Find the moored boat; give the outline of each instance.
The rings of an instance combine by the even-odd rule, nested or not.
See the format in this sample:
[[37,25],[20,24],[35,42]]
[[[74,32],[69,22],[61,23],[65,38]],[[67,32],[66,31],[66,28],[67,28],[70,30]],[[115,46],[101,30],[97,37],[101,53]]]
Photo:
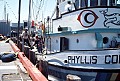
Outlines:
[[82,81],[119,81],[120,79],[120,48],[120,12],[120,7],[117,0],[66,0],[59,0],[57,1],[56,12],[56,18],[52,19],[52,23],[51,21],[50,23],[48,18],[48,24],[46,27],[46,31],[47,31],[45,35],[46,39],[45,44],[47,48],[47,52],[43,56],[43,57],[48,63],[48,74],[58,78],[61,81],[65,81],[68,74],[71,74],[76,75],[80,77]]

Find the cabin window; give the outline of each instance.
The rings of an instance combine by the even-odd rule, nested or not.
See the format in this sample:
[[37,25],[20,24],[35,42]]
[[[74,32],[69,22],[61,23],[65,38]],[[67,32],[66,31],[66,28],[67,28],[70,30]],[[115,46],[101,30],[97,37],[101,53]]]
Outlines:
[[101,0],[100,5],[103,6],[107,6],[107,0]]
[[97,6],[98,4],[98,0],[90,0],[90,6]]
[[117,0],[117,6],[119,6],[120,8],[120,0]]
[[76,43],[79,43],[79,39],[76,39]]
[[75,0],[75,6],[77,10],[79,7],[79,0]]
[[64,0],[58,0],[56,1],[60,3],[66,1]]
[[88,0],[81,0],[81,5],[79,5],[83,8],[88,6]]
[[109,0],[110,7],[111,6],[115,6],[115,0]]
[[58,43],[58,40],[56,40],[56,43]]
[[120,34],[118,34],[118,38],[120,38]]
[[103,43],[106,44],[107,44],[109,40],[108,37],[104,37],[103,39]]

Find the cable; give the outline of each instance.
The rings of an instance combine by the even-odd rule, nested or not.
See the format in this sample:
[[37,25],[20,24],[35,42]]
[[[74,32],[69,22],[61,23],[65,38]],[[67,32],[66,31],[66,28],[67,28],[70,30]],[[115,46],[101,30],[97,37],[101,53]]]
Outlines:
[[44,11],[46,11],[47,6],[47,2],[48,0],[45,1],[46,6],[44,6]]
[[15,18],[16,20],[17,18],[15,14],[12,10],[7,1],[4,0],[6,3],[8,7],[11,11],[13,14]]
[[41,8],[42,1],[43,0],[41,0],[39,6],[39,8],[36,15],[36,21],[38,18],[39,12],[42,7]]
[[[36,0],[36,4],[33,0],[32,3],[33,15],[34,19],[37,20],[39,13],[44,3],[43,2],[42,4],[42,0],[40,0],[38,3],[38,0]],[[36,12],[36,18],[35,18],[34,14],[35,15]],[[39,7],[37,6],[39,3]],[[44,0],[43,1],[44,2]]]
[[[53,12],[50,17],[52,18],[55,12],[56,7],[57,3],[56,0],[53,0],[56,2],[54,10],[51,12]],[[48,0],[46,0],[45,4],[47,5],[45,6],[44,7],[44,12],[46,15],[46,10],[48,2]]]
[[[34,18],[36,21],[42,16],[42,20],[43,19],[45,14],[47,13],[46,9],[48,8],[48,2],[50,1],[46,0],[35,0],[37,1],[32,1],[32,10],[33,14],[32,14]],[[54,13],[55,13],[55,9],[54,8],[53,13],[51,17],[53,17]],[[55,2],[57,1],[55,0],[54,0]],[[56,6],[55,5],[55,7],[56,7]],[[44,14],[43,15],[43,13],[44,13]],[[40,16],[39,17],[39,15],[40,15]]]
[[34,19],[35,19],[34,12],[34,6],[33,5],[34,1],[32,0],[32,10],[33,14],[32,14]]

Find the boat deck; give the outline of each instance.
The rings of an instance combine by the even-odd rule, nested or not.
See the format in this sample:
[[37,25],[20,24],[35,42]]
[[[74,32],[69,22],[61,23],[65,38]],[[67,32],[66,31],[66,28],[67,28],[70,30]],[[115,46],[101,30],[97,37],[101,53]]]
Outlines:
[[[28,74],[26,70],[23,66],[19,60],[19,59],[14,60],[16,61],[8,62],[2,62],[0,59],[0,81],[32,81]],[[0,53],[2,54],[3,53],[7,53],[11,52],[14,53],[14,52],[9,43],[5,43],[5,41],[0,41]]]

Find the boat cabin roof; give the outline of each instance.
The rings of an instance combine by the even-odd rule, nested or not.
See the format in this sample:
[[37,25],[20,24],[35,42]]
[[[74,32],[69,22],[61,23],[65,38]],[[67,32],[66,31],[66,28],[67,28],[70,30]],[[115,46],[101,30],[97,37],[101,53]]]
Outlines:
[[[66,12],[70,12],[76,10],[74,11],[81,9],[82,9],[85,8],[83,9],[88,8],[96,8],[100,7],[98,8],[111,7],[120,7],[120,5],[119,0],[62,0],[57,0],[56,13],[56,18],[60,17],[60,15],[66,13]],[[71,3],[69,5],[68,1]],[[69,7],[70,10],[68,10]]]
[[65,2],[70,1],[75,4],[76,8],[90,7],[101,6],[120,6],[119,3],[118,5],[119,0],[57,0],[57,3],[60,4]]

